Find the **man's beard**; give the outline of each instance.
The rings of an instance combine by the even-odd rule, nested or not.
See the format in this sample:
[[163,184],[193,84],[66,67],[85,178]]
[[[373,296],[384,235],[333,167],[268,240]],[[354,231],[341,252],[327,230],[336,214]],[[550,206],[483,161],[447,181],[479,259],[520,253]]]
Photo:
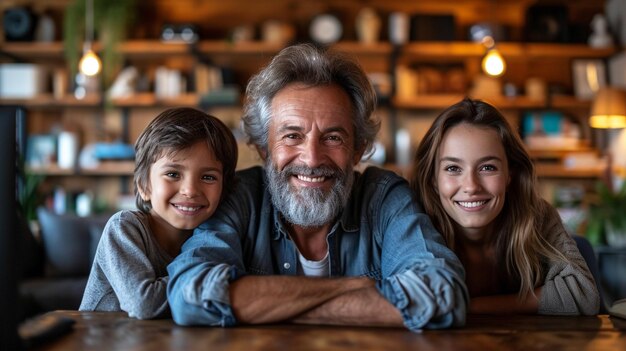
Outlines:
[[[269,156],[265,165],[268,182],[268,189],[271,195],[272,203],[287,221],[292,224],[304,227],[317,227],[331,223],[341,212],[349,199],[354,178],[353,166],[351,164],[343,171],[339,169],[326,166],[311,168],[305,166],[291,165],[286,166],[282,171],[278,170]],[[335,182],[327,194],[322,188],[293,187],[289,181],[293,175],[301,175],[310,177],[323,176],[332,178]]]

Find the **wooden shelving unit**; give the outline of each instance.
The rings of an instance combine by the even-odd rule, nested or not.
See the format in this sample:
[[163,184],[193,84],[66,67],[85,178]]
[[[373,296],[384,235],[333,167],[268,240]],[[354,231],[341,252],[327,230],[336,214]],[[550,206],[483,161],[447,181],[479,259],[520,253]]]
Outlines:
[[[194,44],[166,43],[155,40],[131,40],[120,45],[120,52],[130,58],[201,55],[263,55],[270,57],[280,50],[282,46],[262,42],[230,43],[226,41],[203,40]],[[504,57],[535,59],[546,57],[570,59],[577,58],[606,58],[617,52],[614,48],[596,49],[580,44],[547,44],[501,43],[497,46]],[[416,58],[420,60],[478,58],[484,56],[484,45],[468,42],[421,42],[408,44],[402,47],[400,56],[407,59]],[[500,97],[486,99],[502,109],[541,108],[590,108],[590,102],[566,95],[552,95],[549,100],[532,100],[520,95],[514,98]],[[5,43],[0,47],[0,51],[27,61],[63,59],[63,45],[59,42],[52,43]],[[149,93],[141,93],[130,98],[111,101],[114,106],[124,107],[196,105],[199,98],[192,93],[169,99],[159,99]],[[429,94],[417,95],[413,98],[394,98],[393,103],[396,107],[412,109],[437,109],[448,106],[462,98],[465,94]],[[102,103],[101,98],[95,97],[79,100],[69,96],[57,99],[48,94],[31,99],[1,99],[2,104],[23,104],[30,107],[47,106],[96,106]],[[354,41],[345,41],[332,45],[336,50],[357,56],[380,56],[387,59],[394,47],[386,42],[365,45]],[[95,48],[100,48],[96,43]]]
[[[164,0],[142,4],[154,11],[150,20],[157,24],[141,22],[129,34],[130,39],[120,44],[118,50],[130,64],[141,69],[146,76],[153,77],[156,67],[163,66],[179,70],[187,78],[192,77],[199,62],[227,68],[242,91],[246,80],[282,49],[283,45],[257,41],[235,43],[225,39],[232,28],[245,23],[253,23],[257,29],[276,14],[267,10],[268,4],[238,0],[218,3],[183,0],[174,4]],[[376,1],[368,2],[382,17],[397,10],[411,14],[450,13],[456,17],[457,38],[467,37],[460,29],[476,23],[494,20],[511,29],[511,42],[497,42],[497,48],[513,68],[502,78],[523,90],[525,78],[535,74],[546,77],[546,83],[564,84],[560,94],[537,100],[530,99],[521,93],[514,98],[496,97],[482,98],[504,111],[508,115],[519,115],[526,110],[556,109],[582,114],[590,109],[590,102],[577,99],[571,94],[570,63],[577,59],[605,59],[617,53],[619,48],[593,49],[584,44],[536,43],[517,42],[521,37],[524,10],[532,3],[527,0],[488,1],[484,0],[460,1],[427,0],[414,2],[396,1]],[[200,94],[191,91],[172,98],[159,98],[152,92],[141,92],[129,97],[107,100],[103,93],[76,100],[70,93],[60,97],[44,94],[28,99],[0,99],[0,104],[25,106],[28,111],[32,133],[49,133],[60,126],[78,127],[82,134],[81,146],[96,141],[110,140],[122,134],[122,140],[133,143],[139,131],[162,109],[177,106],[202,107]],[[270,7],[289,7],[292,12],[283,19],[298,26],[298,41],[302,40],[302,30],[312,14],[327,11],[331,3],[345,22],[343,39],[332,45],[333,49],[355,57],[367,71],[381,76],[390,74],[396,64],[462,67],[468,88],[475,76],[480,73],[480,61],[485,53],[484,45],[467,41],[414,41],[398,47],[384,40],[373,44],[363,44],[357,41],[353,25],[354,18],[364,3],[358,0],[311,2],[291,2],[287,0],[276,0]],[[64,43],[57,41],[50,43],[34,43],[0,42],[0,62],[18,62],[33,63],[54,69],[65,68]],[[433,114],[463,98],[468,93],[441,93],[433,91],[408,98],[392,97],[383,109],[390,110],[387,128],[393,131],[398,125],[391,121],[403,112],[401,118]],[[127,181],[133,170],[132,162],[123,163],[116,162],[101,165],[95,169],[63,169],[53,166],[30,170],[54,178],[53,182],[72,181],[120,177]],[[197,23],[204,38],[194,44],[166,43],[154,38],[158,38],[158,27],[164,23],[185,23]],[[587,179],[601,177],[602,171],[564,169],[560,164],[538,165],[537,170],[540,177]],[[8,0],[0,9],[23,4],[62,12],[71,0]],[[587,6],[584,1],[575,0],[569,5],[572,16],[578,16]],[[408,170],[393,164],[385,166],[406,175]],[[544,60],[550,62],[556,69],[536,66]],[[99,51],[103,48],[96,42],[93,49]],[[425,119],[418,119],[417,123],[424,123]]]

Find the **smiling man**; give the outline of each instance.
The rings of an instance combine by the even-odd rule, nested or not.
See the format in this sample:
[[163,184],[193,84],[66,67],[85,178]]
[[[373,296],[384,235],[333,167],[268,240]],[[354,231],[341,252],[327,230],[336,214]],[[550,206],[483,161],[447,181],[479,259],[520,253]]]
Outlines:
[[304,44],[286,48],[248,84],[243,122],[250,143],[256,147],[266,165],[238,172],[237,188],[228,196],[212,218],[201,225],[183,247],[181,254],[168,268],[170,275],[168,294],[174,320],[182,325],[231,325],[283,322],[348,325],[404,326],[412,330],[463,325],[468,298],[462,266],[413,199],[406,181],[392,172],[370,167],[360,174],[353,169],[371,149],[380,124],[373,117],[375,94],[363,70],[351,60],[337,54]]

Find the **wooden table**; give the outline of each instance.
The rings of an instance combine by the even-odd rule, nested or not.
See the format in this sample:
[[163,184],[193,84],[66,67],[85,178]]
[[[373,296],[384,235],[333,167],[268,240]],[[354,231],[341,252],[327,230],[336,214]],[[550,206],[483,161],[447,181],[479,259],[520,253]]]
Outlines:
[[325,326],[285,325],[244,326],[231,328],[205,327],[183,327],[175,325],[171,320],[157,320],[145,321],[129,318],[121,313],[62,311],[52,313],[70,317],[76,321],[72,332],[37,348],[41,350],[191,350],[215,351],[226,350],[378,350],[474,350],[478,351],[503,350],[600,350],[605,351],[626,350],[626,320],[603,315],[596,317],[501,316],[469,316],[465,328],[442,330],[427,330],[417,334],[401,328],[342,327]]

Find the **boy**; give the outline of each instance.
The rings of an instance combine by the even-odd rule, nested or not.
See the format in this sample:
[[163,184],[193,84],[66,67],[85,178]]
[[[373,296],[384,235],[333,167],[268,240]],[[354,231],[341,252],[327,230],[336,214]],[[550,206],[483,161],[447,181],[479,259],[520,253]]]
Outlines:
[[131,318],[147,319],[169,315],[166,293],[168,278],[166,267],[180,251],[181,246],[197,226],[211,216],[232,184],[237,160],[237,144],[230,130],[217,118],[191,108],[172,108],[161,113],[146,128],[135,143],[136,163],[134,177],[137,210],[124,210],[113,215],[106,225],[99,243],[80,309],[88,311],[126,311]]

